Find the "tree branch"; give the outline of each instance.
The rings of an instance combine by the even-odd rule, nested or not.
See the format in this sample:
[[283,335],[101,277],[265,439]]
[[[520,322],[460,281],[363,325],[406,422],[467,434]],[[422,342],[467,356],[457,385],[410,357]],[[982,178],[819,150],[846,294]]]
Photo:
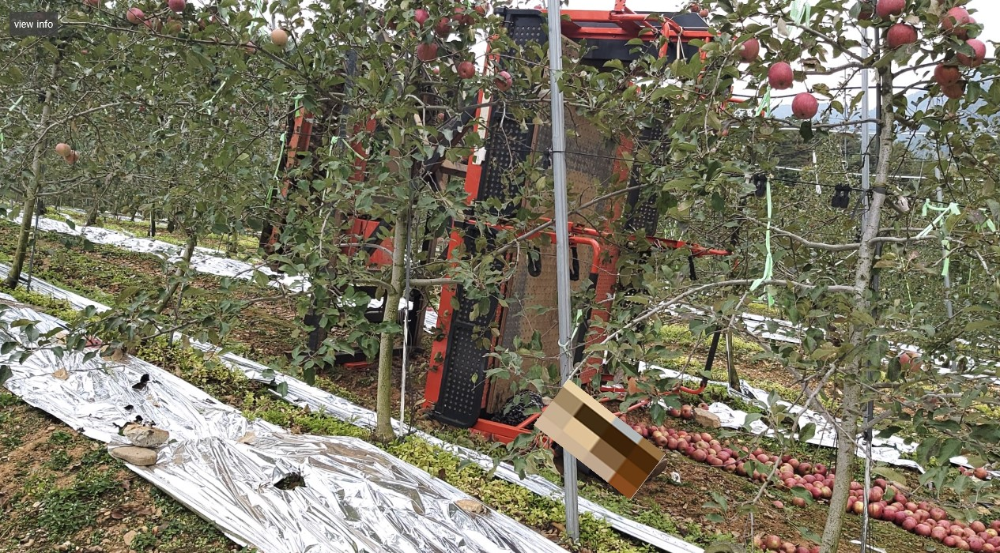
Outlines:
[[[771,230],[780,236],[788,237],[792,239],[796,242],[808,248],[836,252],[857,250],[860,245],[856,243],[840,244],[830,244],[811,241],[795,234],[776,227],[772,223]],[[746,216],[744,218],[765,227],[766,223],[752,217]]]
[[[672,298],[661,303],[635,318],[626,325],[608,336],[600,342],[600,346],[606,344],[618,338],[622,332],[664,311],[673,305],[688,297],[707,290],[723,287],[746,286],[752,285],[755,281],[750,279],[737,279],[710,283],[692,288]],[[821,286],[813,285],[787,280],[768,280],[761,283],[764,285],[789,286],[805,290],[813,290]],[[831,292],[857,294],[857,289],[852,286],[836,285],[825,288]]]

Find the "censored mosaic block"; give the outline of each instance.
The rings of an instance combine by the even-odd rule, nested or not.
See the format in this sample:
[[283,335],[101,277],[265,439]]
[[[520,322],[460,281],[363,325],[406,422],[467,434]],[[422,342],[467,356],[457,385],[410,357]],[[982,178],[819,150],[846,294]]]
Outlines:
[[573,382],[567,382],[535,423],[535,427],[543,432],[626,497],[632,498],[664,457],[665,453],[641,436]]

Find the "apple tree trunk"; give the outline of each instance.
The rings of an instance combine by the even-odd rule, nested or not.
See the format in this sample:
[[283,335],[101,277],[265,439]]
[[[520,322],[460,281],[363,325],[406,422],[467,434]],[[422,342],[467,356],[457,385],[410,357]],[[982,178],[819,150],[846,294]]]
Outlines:
[[[32,222],[42,185],[41,174],[41,156],[45,139],[40,139],[34,147],[32,154],[31,177],[25,192],[21,213],[22,220],[19,229],[16,249],[12,260],[10,272],[4,283],[6,289],[15,289],[18,285],[27,255],[31,240]],[[48,86],[45,95],[38,128],[44,132],[49,122],[53,90]],[[54,64],[49,74],[54,82],[59,64]]]
[[[393,354],[395,341],[395,333],[385,332],[381,335],[378,366],[377,400],[376,407],[377,419],[375,438],[381,441],[388,441],[395,437],[391,422],[392,395]],[[402,295],[404,275],[405,250],[407,242],[409,206],[400,210],[394,230],[392,265],[389,288],[386,292],[386,302],[384,306],[384,321],[395,321],[399,315],[399,305]]]
[[[836,465],[836,475],[828,515],[821,542],[821,553],[836,553],[839,547],[856,456],[857,440],[862,427],[863,397],[862,379],[866,370],[866,356],[862,351],[866,346],[870,326],[859,322],[850,327],[850,342],[855,350],[842,370],[843,384],[843,413],[838,431]],[[885,69],[878,84],[883,92],[876,174],[868,212],[863,219],[854,286],[856,310],[870,312],[872,308],[872,299],[869,288],[872,278],[876,254],[876,239],[880,231],[880,216],[886,198],[885,187],[888,181],[890,157],[894,134],[894,117],[892,111],[892,73]]]
[[184,252],[182,256],[183,262],[181,266],[176,269],[175,276],[178,279],[168,285],[166,293],[157,310],[160,314],[169,307],[170,303],[180,284],[180,277],[183,275],[184,267],[189,265],[197,244],[197,233],[191,232],[186,243]]

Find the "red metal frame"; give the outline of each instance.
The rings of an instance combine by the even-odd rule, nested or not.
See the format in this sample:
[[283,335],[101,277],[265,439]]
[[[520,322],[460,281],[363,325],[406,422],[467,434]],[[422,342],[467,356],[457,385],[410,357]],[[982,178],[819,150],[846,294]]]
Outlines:
[[[288,172],[298,164],[298,157],[301,153],[308,152],[317,146],[313,141],[313,128],[315,124],[315,115],[303,108],[298,108],[295,113],[291,130],[285,145],[285,171]],[[350,147],[355,155],[353,162],[355,171],[352,175],[352,182],[361,182],[364,178],[367,165],[367,153],[363,144],[357,140],[350,142]],[[370,134],[375,131],[377,122],[373,117],[359,123],[353,127],[353,137],[363,131]],[[274,246],[277,242],[281,232],[281,225],[275,223],[264,247],[267,252],[272,253]],[[352,223],[352,235],[370,237],[361,232],[371,224],[377,224],[377,222],[359,218]],[[290,179],[285,176],[280,193],[281,198],[286,199],[292,183]],[[391,264],[391,256],[385,256],[388,261],[381,259],[376,262],[373,254],[373,263],[386,265]],[[351,250],[349,245],[344,251]],[[391,239],[389,245],[391,250]]]
[[[715,36],[707,30],[683,28],[671,18],[659,15],[637,14],[625,6],[624,0],[616,0],[615,10],[563,10],[562,35],[573,40],[593,39],[626,41],[637,38],[649,43],[665,37],[667,43],[659,51],[662,57],[670,45],[696,40],[712,41]],[[569,226],[571,243],[588,245],[596,251],[590,271],[600,283],[597,288],[607,287],[609,293],[617,283],[617,264],[620,252],[610,239],[613,235],[610,225],[602,231],[571,222]],[[431,407],[439,400],[449,344],[447,338],[433,342],[427,375],[424,407]],[[530,416],[518,426],[511,426],[480,418],[470,430],[496,440],[508,443],[528,431],[540,414]],[[673,239],[646,237],[655,247],[690,250],[692,256],[728,256],[731,252]],[[479,195],[483,167],[475,163],[474,151],[468,159],[465,186],[468,204],[472,204]],[[445,332],[451,327],[453,315],[452,302],[457,291],[453,285],[442,288],[437,326]],[[581,375],[587,382],[600,373],[604,360],[599,355],[588,358]],[[609,320],[609,298],[597,297],[597,304],[591,313],[591,320]],[[449,260],[463,244],[462,236],[453,231],[447,249]],[[584,343],[589,346],[603,339],[603,331],[591,326]],[[630,164],[616,160],[615,172],[623,182],[629,178]],[[489,107],[479,107],[473,132],[481,132],[479,121],[487,120]],[[624,139],[618,149],[618,159],[624,159],[635,145]],[[705,387],[695,389],[679,386],[663,395],[684,393],[700,394]],[[497,55],[488,49],[484,68],[489,72],[495,64]],[[615,220],[620,219],[626,202],[620,201],[614,204],[612,212]],[[629,411],[649,405],[650,399],[630,406]],[[504,314],[502,309],[498,309],[495,321],[502,326]],[[482,402],[484,406],[489,393],[489,381],[484,386]],[[601,386],[603,392],[620,392],[618,387]],[[486,92],[479,91],[479,104],[485,103]],[[550,231],[540,231],[534,234],[548,234],[553,242],[556,236]],[[497,347],[498,337],[492,340],[492,346]]]

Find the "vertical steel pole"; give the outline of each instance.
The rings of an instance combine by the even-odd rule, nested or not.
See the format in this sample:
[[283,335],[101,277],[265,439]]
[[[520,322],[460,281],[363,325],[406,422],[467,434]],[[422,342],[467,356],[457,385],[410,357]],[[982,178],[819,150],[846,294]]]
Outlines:
[[[951,285],[950,272],[944,275],[944,284],[946,296],[945,300],[946,312],[949,319],[952,319],[954,315],[953,310],[953,306],[951,298]],[[938,202],[943,205],[943,192],[941,188],[938,188],[936,192],[936,198]],[[943,248],[944,255],[947,255],[947,250]]]
[[[867,121],[870,117],[870,108],[869,95],[870,91],[869,74],[868,68],[861,70],[861,75],[862,81],[861,85],[863,93],[862,98],[862,117],[865,122],[862,126],[862,142],[861,146],[862,150],[862,160],[863,164],[861,178],[862,196],[864,208],[863,213],[867,213],[868,201],[868,192],[870,189],[870,150],[871,142],[870,123]],[[864,36],[862,42],[862,57],[867,58],[870,54],[867,41],[868,35],[868,30],[864,29]]]
[[[558,300],[559,354],[561,380],[564,384],[573,372],[571,347],[572,320],[571,293],[569,274],[570,267],[565,149],[564,96],[558,84],[562,68],[562,57],[560,0],[551,0],[548,9],[548,33],[552,139],[551,161],[553,170],[555,213],[554,220],[556,235],[556,280]],[[579,526],[576,458],[564,451],[564,471],[566,526],[567,533],[574,542],[579,541]]]

